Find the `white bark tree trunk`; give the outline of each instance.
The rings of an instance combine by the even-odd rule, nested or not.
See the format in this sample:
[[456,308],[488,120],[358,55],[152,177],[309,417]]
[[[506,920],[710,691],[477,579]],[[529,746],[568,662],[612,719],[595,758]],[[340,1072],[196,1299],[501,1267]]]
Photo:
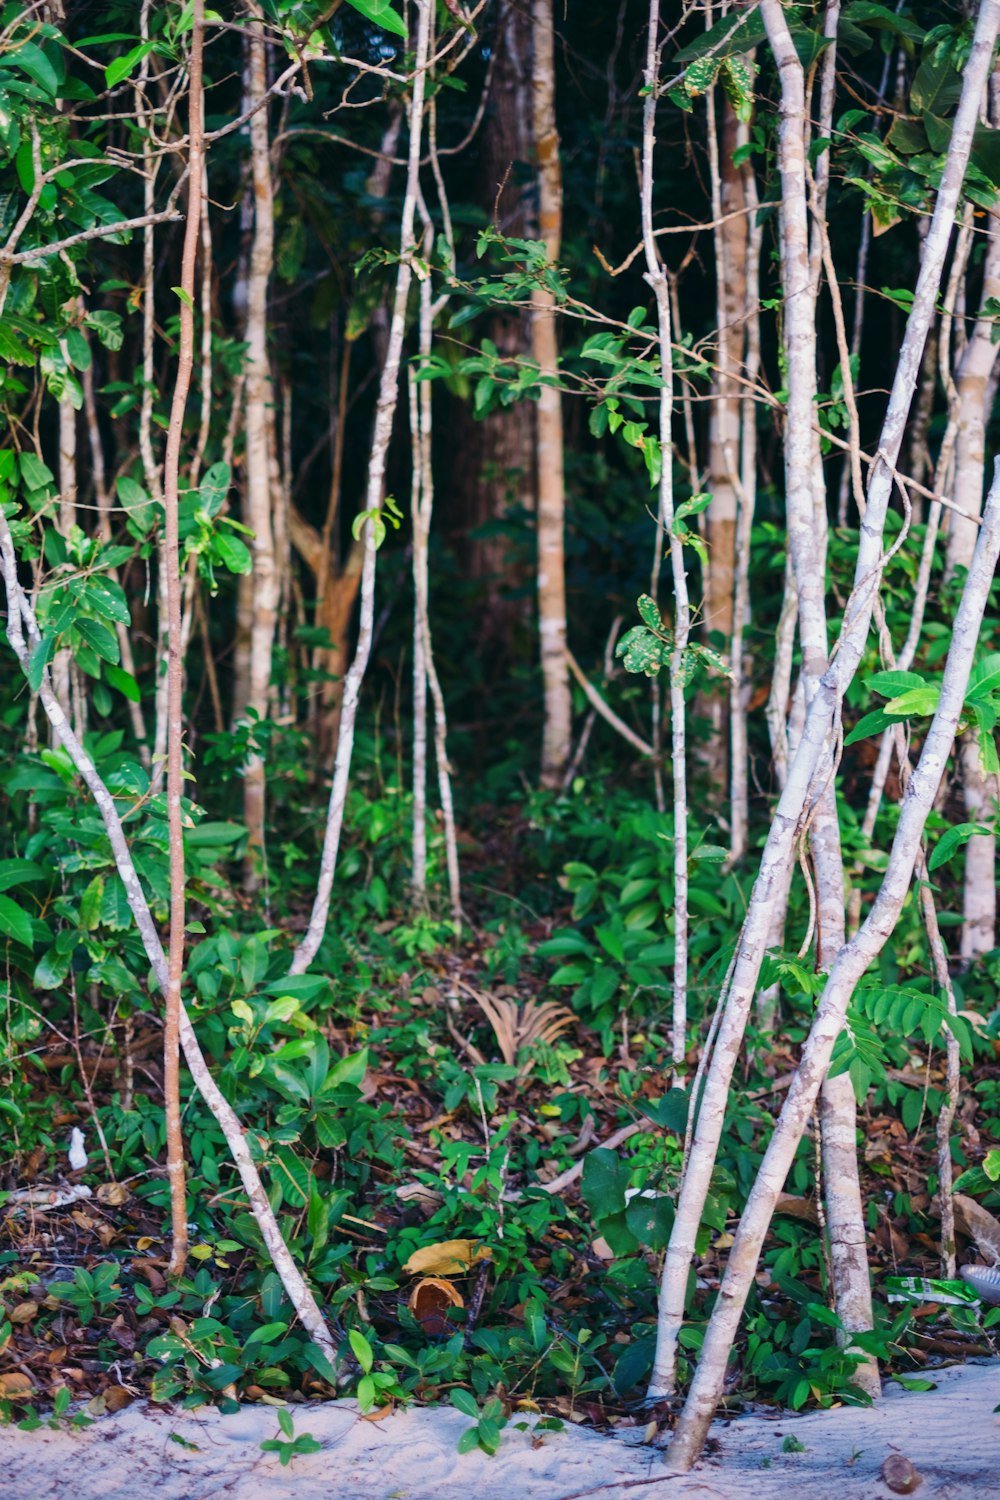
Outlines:
[[362,568],[359,632],[355,654],[344,682],[338,741],[317,889],[307,929],[293,957],[289,972],[304,973],[317,953],[326,928],[348,787],[358,702],[373,640],[376,545],[372,518],[380,511],[384,500],[385,466],[398,400],[399,373],[408,297],[412,278],[415,210],[419,183],[420,154],[431,9],[431,0],[417,0],[417,25],[415,66],[409,114],[410,132],[407,179],[401,219],[399,264],[385,361],[382,368],[368,471],[365,510],[369,518],[364,524],[364,556]]
[[[955,735],[1000,550],[1000,466],[954,624],[939,703],[904,798],[886,873],[870,914],[856,936],[841,949],[831,969],[789,1091],[739,1225],[693,1381],[666,1457],[674,1471],[687,1471],[699,1455],[724,1385],[726,1366],[772,1214],[824,1078],[855,986],[891,938],[910,884],[923,833]],[[992,49],[1000,16],[990,0],[985,0],[976,38]]]
[[[708,1069],[692,1147],[681,1187],[661,1284],[657,1345],[649,1396],[670,1394],[675,1383],[677,1340],[682,1321],[689,1267],[723,1127],[730,1086],[769,933],[772,904],[787,875],[807,798],[824,755],[828,754],[835,718],[864,651],[883,562],[882,541],[896,464],[938,292],[947,249],[1000,18],[999,0],[983,0],[945,165],[878,446],[879,458],[871,469],[865,518],[860,532],[854,586],[844,614],[837,657],[822,677],[806,715],[801,738],[774,814],[740,938],[712,1062]],[[779,0],[762,0],[762,12],[773,27],[785,26]]]

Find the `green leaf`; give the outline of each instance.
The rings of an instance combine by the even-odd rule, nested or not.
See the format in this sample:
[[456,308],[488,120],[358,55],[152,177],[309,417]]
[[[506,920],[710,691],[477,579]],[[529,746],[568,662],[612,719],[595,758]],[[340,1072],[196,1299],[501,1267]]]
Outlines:
[[32,950],[34,943],[32,922],[28,913],[14,901],[5,895],[0,895],[0,931],[24,947]]
[[923,717],[932,715],[936,709],[940,696],[940,687],[927,684],[911,688],[889,701],[885,707],[885,712],[889,715],[911,717]]
[[53,473],[47,465],[30,452],[25,452],[20,455],[19,463],[22,482],[29,491],[34,491],[46,488],[55,484]]
[[272,1179],[280,1182],[285,1202],[292,1208],[302,1208],[307,1206],[311,1193],[313,1181],[311,1171],[288,1146],[279,1146],[275,1153],[275,1159],[271,1164]]
[[4,61],[7,66],[19,66],[40,87],[54,98],[59,92],[59,80],[53,65],[40,47],[31,42],[24,42],[17,50],[6,54]]
[[600,1147],[589,1152],[585,1158],[581,1183],[581,1193],[594,1219],[598,1224],[604,1219],[623,1211],[625,1207],[625,1191],[628,1185],[629,1170],[612,1149]]
[[950,859],[958,849],[964,845],[972,836],[987,835],[992,831],[977,823],[963,823],[949,828],[938,841],[928,860],[928,871],[936,870]]
[[30,650],[27,677],[30,688],[35,692],[39,691],[45,671],[54,654],[54,639],[50,636],[44,636],[33,645]]
[[407,30],[404,22],[395,12],[387,0],[347,0],[351,6],[380,29],[405,39],[407,35]]
[[130,701],[138,703],[141,698],[141,692],[138,684],[133,676],[118,666],[108,664],[103,672],[108,683],[119,691]]
[[957,104],[961,91],[961,75],[948,57],[931,51],[922,61],[914,77],[910,95],[911,113],[944,116]]
[[102,660],[117,665],[120,659],[120,650],[118,641],[113,632],[100,622],[87,617],[78,617],[74,622],[75,629],[85,641]]
[[185,841],[191,848],[202,848],[225,847],[236,843],[247,831],[245,826],[234,822],[202,822],[193,829],[186,830]]
[[98,926],[103,905],[104,885],[104,878],[98,875],[94,877],[88,885],[81,898],[80,907],[80,925],[83,930],[92,931]]
[[660,611],[654,599],[648,595],[641,595],[637,602],[637,606],[640,617],[645,625],[654,631],[662,630],[663,623]]
[[155,43],[151,41],[146,41],[141,43],[116,59],[105,68],[105,81],[107,88],[111,89],[130,75],[139,62],[153,49]]
[[252,557],[250,551],[239,538],[220,531],[213,536],[213,550],[218,559],[232,574],[245,575],[252,572]]
[[358,1329],[351,1328],[348,1335],[351,1348],[362,1369],[366,1375],[371,1371],[374,1360],[373,1350],[368,1340]]
[[14,857],[0,860],[0,892],[24,884],[47,877],[47,872],[38,863],[22,858]]
[[71,364],[79,371],[85,371],[89,369],[91,364],[91,355],[88,342],[78,328],[69,328],[65,335],[66,354]]
[[845,747],[876,734],[880,733],[893,722],[882,708],[865,715],[845,738],[844,743]]
[[116,489],[119,500],[137,527],[144,533],[149,531],[155,520],[155,507],[145,489],[136,481],[128,476],[120,476],[116,482]]
[[463,1414],[478,1421],[480,1411],[478,1403],[472,1393],[460,1387],[455,1387],[449,1393],[449,1398],[452,1405]]
[[917,673],[893,669],[879,672],[865,679],[865,685],[880,696],[889,699],[893,699],[909,690],[926,686],[924,679]]
[[641,672],[648,676],[655,676],[663,665],[669,654],[669,646],[662,641],[644,626],[635,626],[624,634],[616,649],[616,656],[622,660],[626,670],[633,673]]
[[254,1329],[246,1340],[245,1348],[249,1348],[252,1344],[259,1343],[267,1344],[274,1342],[287,1332],[288,1326],[287,1322],[273,1322]]

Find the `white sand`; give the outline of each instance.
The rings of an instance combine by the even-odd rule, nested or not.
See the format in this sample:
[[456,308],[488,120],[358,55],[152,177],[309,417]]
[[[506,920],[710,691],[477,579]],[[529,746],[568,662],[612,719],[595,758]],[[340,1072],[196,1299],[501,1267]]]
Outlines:
[[[260,1453],[260,1439],[279,1435],[276,1413],[265,1406],[249,1406],[227,1418],[210,1409],[175,1415],[139,1400],[118,1415],[104,1417],[82,1432],[0,1429],[0,1496],[7,1500],[238,1500],[378,1500],[566,1500],[582,1491],[598,1500],[693,1498],[706,1500],[892,1500],[878,1476],[883,1459],[895,1449],[909,1457],[923,1476],[918,1500],[983,1500],[1000,1492],[1000,1380],[1000,1360],[933,1372],[938,1387],[932,1392],[907,1392],[890,1382],[878,1407],[814,1413],[803,1417],[753,1415],[712,1426],[719,1448],[686,1477],[665,1475],[660,1451],[620,1436],[605,1437],[575,1426],[537,1439],[507,1427],[495,1459],[476,1452],[459,1457],[455,1443],[470,1421],[451,1408],[410,1410],[378,1423],[361,1421],[351,1401],[294,1409],[296,1432],[310,1432],[324,1447],[282,1469],[276,1455]],[[806,1447],[802,1453],[782,1453],[783,1438],[792,1432]],[[191,1451],[170,1440],[173,1433],[198,1446]]]

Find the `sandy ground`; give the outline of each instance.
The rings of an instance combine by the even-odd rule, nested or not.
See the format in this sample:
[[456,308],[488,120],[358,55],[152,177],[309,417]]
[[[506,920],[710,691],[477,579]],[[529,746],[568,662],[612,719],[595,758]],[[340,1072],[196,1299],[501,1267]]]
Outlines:
[[[882,1462],[893,1450],[905,1454],[922,1474],[918,1500],[982,1500],[1000,1493],[1000,1375],[1000,1361],[934,1371],[935,1391],[907,1392],[890,1382],[879,1406],[794,1416],[752,1415],[713,1425],[712,1436],[719,1446],[688,1476],[668,1476],[663,1470],[662,1451],[619,1436],[601,1436],[577,1426],[536,1438],[508,1426],[495,1459],[476,1452],[459,1456],[455,1443],[470,1421],[451,1408],[410,1410],[377,1423],[362,1421],[351,1401],[295,1409],[296,1432],[310,1432],[324,1447],[282,1469],[276,1455],[260,1453],[259,1441],[279,1434],[275,1411],[262,1406],[249,1406],[227,1418],[211,1409],[176,1415],[140,1402],[81,1431],[0,1429],[0,1495],[5,1500],[277,1500],[572,1500],[584,1494],[596,1500],[691,1497],[710,1500],[892,1500],[879,1475]],[[782,1440],[793,1433],[805,1451],[784,1453]]]

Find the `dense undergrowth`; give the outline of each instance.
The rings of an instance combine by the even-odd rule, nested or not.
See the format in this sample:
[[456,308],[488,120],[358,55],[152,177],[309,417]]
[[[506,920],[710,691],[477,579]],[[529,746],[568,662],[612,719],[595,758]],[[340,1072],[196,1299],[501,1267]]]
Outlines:
[[[238,886],[244,829],[190,805],[188,1002],[221,1085],[238,1110],[288,1241],[341,1332],[349,1386],[297,1328],[208,1110],[185,1088],[192,1252],[186,1277],[168,1285],[158,1003],[101,827],[58,750],[18,753],[4,787],[5,803],[31,831],[0,865],[0,879],[30,916],[32,952],[14,931],[6,944],[0,1273],[3,1416],[29,1422],[79,1396],[95,1411],[148,1392],[156,1401],[302,1401],[356,1390],[365,1406],[449,1399],[476,1419],[473,1439],[492,1450],[505,1420],[519,1409],[604,1423],[636,1419],[652,1355],[657,1276],[682,1159],[691,1080],[669,1075],[672,826],[641,784],[596,761],[562,796],[525,790],[496,770],[497,801],[463,809],[467,923],[460,935],[438,911],[414,909],[407,886],[410,803],[393,738],[374,728],[352,796],[333,923],[313,973],[288,978],[288,933],[307,912],[303,857],[314,835],[299,737],[272,729],[269,773],[288,793],[275,812],[267,895],[275,926],[256,930]],[[849,1068],[862,1105],[864,1178],[878,1314],[877,1331],[859,1340],[905,1380],[943,1360],[996,1349],[998,1311],[888,1305],[883,1276],[937,1270],[933,1124],[942,1098],[941,1014],[919,917],[910,903],[891,949],[859,994],[837,1066]],[[741,1343],[732,1396],[800,1406],[846,1399],[856,1356],[839,1348],[822,1245],[815,1139],[803,1141],[773,1226]],[[702,1227],[683,1347],[696,1351],[731,1234],[806,1029],[818,986],[810,960],[775,954],[761,985],[777,984],[777,1013],[757,1012]],[[968,1076],[953,1143],[961,1190],[996,1209],[1000,1192],[981,1166],[1000,1139],[1000,1082],[996,1067],[999,965],[994,958],[959,980]],[[748,873],[729,869],[707,823],[692,840],[692,1019],[704,1035],[748,892]],[[117,729],[90,735],[92,753],[124,812],[139,868],[163,916],[167,895],[163,809]],[[73,1171],[66,1150],[73,1129],[82,1131],[89,1161]],[[791,951],[808,919],[801,896],[787,924]],[[204,800],[224,805],[228,783],[220,777]],[[233,770],[233,746],[217,745],[217,766]]]

